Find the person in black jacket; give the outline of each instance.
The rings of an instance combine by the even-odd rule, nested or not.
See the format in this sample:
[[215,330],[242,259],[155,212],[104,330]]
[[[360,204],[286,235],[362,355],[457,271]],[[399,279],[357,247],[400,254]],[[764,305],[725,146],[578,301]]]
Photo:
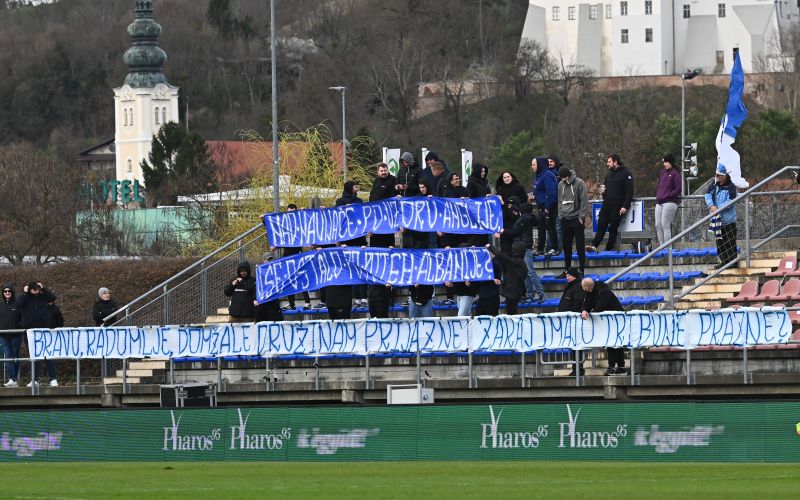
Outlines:
[[475,314],[479,316],[481,315],[496,316],[499,314],[500,295],[500,286],[502,285],[503,267],[501,261],[495,255],[492,260],[494,276],[494,280],[476,282],[478,299]]
[[518,204],[523,202],[529,198],[526,191],[514,174],[508,171],[503,171],[497,179],[495,185],[495,191],[502,199],[504,205],[508,204],[511,197],[515,197]]
[[[447,181],[447,186],[443,192],[443,197],[450,198],[457,198],[461,199],[468,198],[468,194],[467,189],[462,186],[460,174],[455,173],[451,173]],[[449,247],[454,248],[459,246],[463,243],[467,243],[466,239],[470,239],[466,235],[449,233],[439,233],[444,247]]]
[[623,164],[619,155],[612,154],[607,157],[608,171],[604,183],[601,187],[603,195],[603,203],[598,218],[598,228],[592,243],[586,249],[595,253],[608,231],[609,236],[605,251],[610,251],[614,249],[620,224],[631,205],[634,193],[634,183],[632,174]]
[[503,220],[503,228],[499,238],[501,250],[507,255],[511,255],[511,246],[515,238],[512,229],[520,217],[521,213],[521,207],[522,199],[519,199],[515,196],[511,196],[503,206],[502,210]]
[[105,287],[98,288],[98,299],[92,309],[92,317],[95,326],[108,326],[112,324],[116,321],[116,317],[109,318],[109,321],[102,321],[117,310],[117,306],[115,302],[111,297],[111,293],[109,289]]
[[[377,165],[377,175],[373,182],[372,188],[369,194],[369,201],[372,202],[391,198],[397,196],[397,191],[395,188],[397,181],[395,177],[390,175],[388,167],[384,162]],[[369,246],[386,248],[394,246],[395,242],[395,236],[393,232],[389,234],[371,234],[369,240]]]
[[408,315],[409,318],[418,318],[433,317],[433,305],[434,285],[418,285],[420,284],[409,287],[409,293],[410,297]]
[[[287,257],[296,255],[302,252],[302,247],[286,247],[282,249],[282,257]],[[304,309],[311,309],[311,304],[310,297],[308,291],[303,291],[302,293],[304,301]],[[296,306],[294,294],[287,297],[288,304],[288,308],[294,310]],[[289,203],[286,210],[288,212],[296,211],[298,209],[297,205]]]
[[[255,315],[254,322],[271,321],[284,321],[283,313],[280,307],[280,299],[274,299],[255,306]],[[272,262],[275,258],[275,255],[273,251],[268,251],[262,255],[262,263]]]
[[413,155],[409,152],[405,152],[401,154],[400,165],[397,176],[397,184],[395,188],[401,196],[408,197],[419,196],[418,183],[422,174],[422,169],[417,163]]
[[252,274],[250,262],[244,261],[237,266],[237,277],[228,284],[224,289],[224,294],[231,299],[229,310],[229,322],[233,323],[253,321],[255,314],[255,303],[256,281]]
[[520,213],[519,217],[507,233],[513,237],[513,242],[520,241],[525,245],[525,254],[524,258],[528,274],[525,284],[526,295],[537,303],[542,303],[544,300],[544,293],[540,278],[536,271],[534,262],[533,239],[532,232],[533,228],[537,226],[537,218],[533,211],[533,204],[525,203],[520,206]]
[[[581,312],[581,315],[584,320],[588,319],[591,312],[619,311],[625,311],[619,300],[607,284],[600,282],[596,282],[591,278],[585,278],[580,282],[584,292],[584,300]],[[608,361],[608,368],[605,375],[625,374],[624,348],[607,347]]]
[[491,195],[491,189],[488,182],[488,174],[489,168],[485,165],[478,162],[474,163],[472,172],[469,177],[467,183],[467,190],[470,198],[479,198]]
[[[0,330],[15,330],[20,328],[21,318],[20,312],[15,303],[16,298],[15,294],[15,290],[12,284],[4,284],[2,291],[2,300],[0,300]],[[10,332],[0,334],[3,345],[4,358],[18,358],[22,339],[22,332]],[[11,361],[6,361],[6,369],[9,379],[5,387],[16,387],[18,379],[19,362]]]
[[[63,315],[59,307],[55,303],[51,302],[47,304],[49,319],[49,329],[63,328],[65,323]],[[44,361],[45,368],[49,379],[49,387],[58,387],[57,374],[55,363],[51,358]],[[37,362],[37,367],[35,372],[38,379],[40,372],[41,362]],[[27,385],[29,387],[34,383],[32,382]],[[30,346],[27,347],[30,353]]]
[[525,245],[521,242],[517,241],[512,244],[512,254],[508,255],[496,249],[489,251],[501,262],[503,269],[503,273],[501,294],[505,297],[506,309],[506,314],[511,315],[518,314],[518,305],[525,292],[525,281],[528,275],[528,271],[524,261]]
[[[29,282],[23,289],[23,294],[16,299],[15,303],[21,314],[21,328],[27,329],[38,328],[50,328],[50,313],[48,309],[48,304],[56,300],[56,295],[52,292],[44,287],[41,282]],[[6,384],[7,387],[16,387],[18,379],[9,377],[10,384]],[[18,370],[14,375],[18,375]]]
[[[358,196],[360,189],[360,184],[356,181],[345,181],[342,196],[335,201],[335,207],[344,206],[352,204],[360,204],[364,202]],[[368,307],[367,294],[367,285],[339,285],[335,288],[340,289],[345,286],[352,288],[349,294],[351,298],[355,297],[355,304],[351,304],[351,311],[353,307]],[[360,247],[368,246],[367,236],[361,236],[350,240],[338,243],[337,246]],[[330,297],[330,286],[325,291],[326,299]],[[327,303],[330,315],[330,299]]]
[[[572,312],[581,313],[583,309],[583,305],[585,296],[581,281],[581,273],[576,267],[571,267],[566,270],[566,275],[567,285],[561,297],[557,311],[560,312]],[[578,358],[578,364],[582,364],[581,351],[573,351]],[[576,376],[574,364],[572,371],[568,376]],[[581,375],[584,375],[584,369],[581,365]]]

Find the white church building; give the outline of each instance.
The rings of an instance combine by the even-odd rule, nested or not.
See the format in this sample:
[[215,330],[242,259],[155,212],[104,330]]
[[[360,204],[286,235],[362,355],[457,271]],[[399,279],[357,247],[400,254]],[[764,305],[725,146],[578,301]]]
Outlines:
[[619,0],[600,2],[582,2],[575,0],[530,0],[522,38],[537,41],[555,57],[562,58],[567,65],[582,65],[593,69],[597,77],[681,74],[686,69],[698,69],[707,74],[731,72],[734,51],[739,50],[745,72],[775,71],[787,67],[781,63],[780,40],[789,26],[800,20],[800,0]]

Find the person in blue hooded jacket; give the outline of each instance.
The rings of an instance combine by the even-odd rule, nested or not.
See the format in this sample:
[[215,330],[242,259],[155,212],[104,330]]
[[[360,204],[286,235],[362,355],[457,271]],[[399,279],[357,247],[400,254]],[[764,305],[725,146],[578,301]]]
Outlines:
[[[534,255],[545,255],[545,246],[547,238],[552,242],[557,242],[556,224],[558,195],[558,178],[548,167],[548,160],[543,157],[534,157],[531,163],[531,168],[534,173],[534,178],[532,182],[535,202],[539,212],[537,231],[538,235],[537,248]],[[547,250],[547,255],[552,256],[558,255],[559,251],[552,247]]]
[[716,171],[715,182],[709,186],[708,190],[704,197],[710,212],[718,214],[711,219],[711,228],[715,234],[718,255],[720,262],[714,269],[718,269],[736,258],[737,254],[736,242],[737,236],[736,222],[737,218],[735,204],[719,212],[719,208],[737,197],[736,187],[732,182],[725,165],[719,164]]

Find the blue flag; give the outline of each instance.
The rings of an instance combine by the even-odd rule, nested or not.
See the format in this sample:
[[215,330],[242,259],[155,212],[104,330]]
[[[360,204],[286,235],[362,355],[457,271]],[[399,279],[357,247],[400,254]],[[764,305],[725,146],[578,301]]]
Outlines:
[[750,185],[741,175],[740,155],[732,147],[737,135],[737,130],[746,118],[748,113],[743,101],[744,85],[744,73],[738,52],[734,56],[734,65],[731,73],[729,89],[729,95],[725,114],[722,119],[719,131],[716,140],[716,146],[718,154],[717,165],[717,173],[729,174],[733,184],[740,188],[746,188]]

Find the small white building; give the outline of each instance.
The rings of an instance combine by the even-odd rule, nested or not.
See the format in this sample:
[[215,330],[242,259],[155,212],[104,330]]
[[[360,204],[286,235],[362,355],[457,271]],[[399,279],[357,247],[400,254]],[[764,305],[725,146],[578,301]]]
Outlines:
[[734,50],[739,50],[745,72],[757,72],[780,69],[775,62],[781,59],[780,38],[789,25],[800,20],[800,0],[621,0],[598,2],[582,2],[574,0],[530,0],[522,38],[537,41],[556,58],[562,57],[566,64],[583,65],[594,70],[597,77],[680,74],[687,69],[700,69],[705,73],[727,73],[731,70]]

